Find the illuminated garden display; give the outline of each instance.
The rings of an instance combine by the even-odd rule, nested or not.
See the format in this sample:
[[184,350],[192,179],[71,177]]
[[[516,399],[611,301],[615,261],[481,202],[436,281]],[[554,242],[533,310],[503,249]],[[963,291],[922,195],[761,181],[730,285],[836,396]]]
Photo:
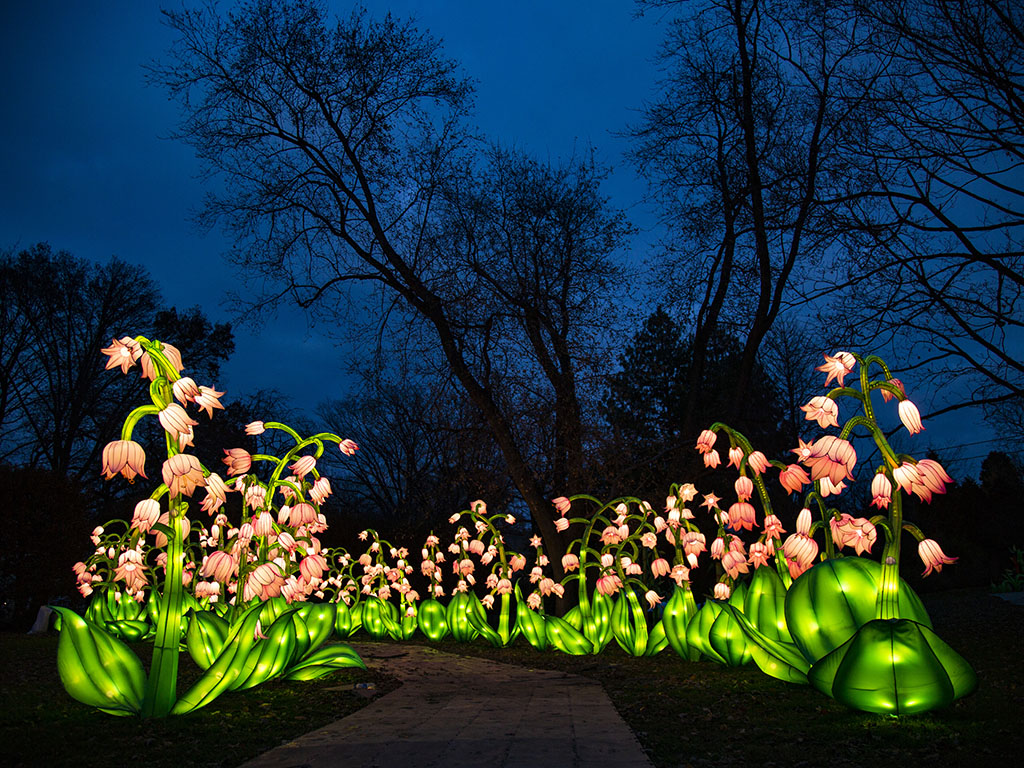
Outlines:
[[[344,640],[360,629],[376,639],[408,640],[418,633],[433,641],[528,643],[537,649],[577,655],[598,654],[613,641],[631,656],[653,655],[670,649],[685,659],[731,665],[754,663],[769,676],[812,687],[857,710],[904,715],[936,709],[972,691],[977,681],[970,665],[938,637],[920,600],[899,575],[901,537],[916,538],[926,575],[955,561],[903,515],[903,497],[912,493],[926,503],[951,480],[936,461],[895,453],[878,425],[874,410],[893,401],[904,427],[913,435],[921,429],[919,413],[881,359],[839,352],[819,368],[838,386],[804,406],[806,418],[833,432],[795,447],[792,464],[768,458],[731,427],[717,422],[701,433],[696,446],[708,467],[734,473],[735,500],[699,493],[692,483],[672,485],[663,507],[629,496],[604,503],[588,495],[555,498],[557,531],[579,531],[560,563],[564,578],[557,582],[539,536],[524,554],[507,549],[504,534],[517,524],[512,515],[489,513],[483,500],[450,517],[454,536],[433,535],[409,548],[367,529],[359,535],[367,550],[357,555],[323,547],[318,537],[328,526],[321,507],[332,490],[316,465],[328,449],[352,456],[356,443],[327,432],[305,438],[280,422],[253,422],[245,430],[254,437],[272,429],[289,437],[283,456],[226,449],[224,479],[188,452],[198,422],[186,408],[212,416],[222,394],[181,375],[183,364],[174,346],[127,336],[105,349],[108,368],[139,366],[150,383],[151,403],[136,408],[103,453],[103,476],[148,480],[144,448],[132,436],[141,418],[155,416],[166,437],[160,484],[137,503],[132,521],[113,521],[93,530],[94,553],[75,567],[81,594],[90,600],[84,617],[59,607],[58,668],[67,691],[75,698],[110,714],[155,717],[186,713],[207,705],[224,691],[250,688],[273,678],[308,680],[363,662]],[[853,479],[857,460],[851,437],[871,438],[882,456],[870,479],[872,515],[841,513],[828,503]],[[178,696],[178,658],[185,650],[205,673]],[[708,599],[693,593],[689,574],[696,568],[713,569],[720,575]],[[153,641],[153,662],[148,672],[124,641]],[[780,483],[793,509],[774,509],[766,483]],[[241,519],[229,519],[224,502],[232,492],[241,498]],[[698,514],[713,520],[718,534],[709,542],[696,523]],[[549,611],[557,598],[572,605],[562,616]],[[881,563],[862,556],[881,549]]]

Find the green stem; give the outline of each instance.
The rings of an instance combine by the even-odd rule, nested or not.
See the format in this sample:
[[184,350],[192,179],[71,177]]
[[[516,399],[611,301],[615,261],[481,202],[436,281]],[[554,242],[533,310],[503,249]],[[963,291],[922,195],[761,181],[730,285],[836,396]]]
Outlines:
[[881,576],[876,599],[876,619],[894,619],[899,617],[899,560],[902,525],[902,494],[898,491],[892,495],[891,513],[886,546],[883,552]]
[[181,507],[179,498],[173,498],[170,504],[169,524],[172,534],[169,538],[163,595],[160,601],[160,609],[154,645],[153,660],[148,679],[141,713],[142,717],[163,717],[168,715],[175,704],[181,628],[181,616],[184,592],[183,579],[183,531]]

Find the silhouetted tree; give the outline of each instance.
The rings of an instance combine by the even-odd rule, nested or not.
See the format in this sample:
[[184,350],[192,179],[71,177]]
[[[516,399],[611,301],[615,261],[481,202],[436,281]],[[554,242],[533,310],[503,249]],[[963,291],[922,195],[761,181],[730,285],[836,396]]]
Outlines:
[[731,384],[741,363],[742,347],[738,341],[721,333],[713,337],[704,352],[704,375],[696,389],[689,389],[694,355],[694,336],[684,337],[682,328],[660,307],[649,317],[619,358],[620,370],[608,377],[603,412],[611,431],[603,462],[614,493],[634,493],[646,498],[655,498],[665,493],[672,482],[693,482],[706,473],[694,448],[696,437],[682,433],[683,415],[689,407],[702,416],[701,429],[721,420],[747,435],[757,448],[771,455],[782,449],[779,427],[782,419],[774,383],[759,366],[755,368],[755,379],[744,402],[733,400]]
[[106,359],[100,352],[115,337],[142,334],[172,343],[182,351],[188,371],[202,383],[215,384],[221,362],[233,352],[233,337],[229,324],[212,324],[197,307],[180,315],[174,308],[162,309],[159,291],[145,270],[115,258],[106,264],[96,264],[41,243],[16,255],[5,255],[0,262],[3,315],[0,337],[3,372],[0,376],[0,414],[5,438],[0,456],[5,463],[48,470],[90,490],[98,490],[102,448],[115,436],[127,412],[146,396],[146,382],[138,377],[104,370]]
[[[179,133],[224,181],[206,209],[209,220],[224,220],[239,236],[238,260],[251,282],[267,289],[246,304],[270,307],[288,301],[339,325],[359,320],[353,305],[375,305],[379,332],[395,331],[431,365],[442,365],[484,419],[558,572],[564,542],[554,526],[550,496],[568,491],[582,463],[582,434],[576,362],[596,345],[589,318],[602,318],[602,285],[614,273],[608,256],[627,233],[599,193],[600,170],[581,162],[545,166],[506,152],[482,152],[465,126],[472,88],[432,38],[390,17],[375,22],[360,12],[335,23],[315,3],[260,0],[223,17],[209,8],[164,14],[178,36],[169,61],[152,72],[185,106],[185,118]],[[551,466],[536,447],[539,430],[529,425],[532,415],[553,412]],[[533,375],[529,392],[519,385]]]
[[[671,15],[660,59],[664,73],[658,97],[644,108],[644,120],[631,129],[634,162],[646,179],[669,232],[666,255],[672,294],[691,321],[694,340],[688,387],[692,392],[705,376],[704,354],[714,335],[725,330],[741,343],[739,363],[727,385],[736,403],[745,401],[755,378],[760,351],[774,324],[797,304],[818,275],[826,279],[844,241],[860,241],[859,224],[846,214],[848,196],[861,190],[868,177],[860,147],[873,114],[873,83],[881,64],[863,56],[867,32],[844,4],[777,0],[645,0],[640,7],[664,9]],[[682,431],[695,436],[701,415],[692,399],[684,414]],[[828,328],[819,331],[818,352],[830,341]]]

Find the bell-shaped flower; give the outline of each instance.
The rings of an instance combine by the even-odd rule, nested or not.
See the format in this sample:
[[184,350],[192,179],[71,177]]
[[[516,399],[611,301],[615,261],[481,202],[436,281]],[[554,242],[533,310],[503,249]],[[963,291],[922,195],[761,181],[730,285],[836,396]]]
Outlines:
[[104,479],[108,480],[121,473],[129,482],[134,482],[135,476],[140,475],[144,478],[148,479],[144,472],[145,454],[141,445],[131,440],[116,440],[108,443],[104,448],[102,454],[102,474]]

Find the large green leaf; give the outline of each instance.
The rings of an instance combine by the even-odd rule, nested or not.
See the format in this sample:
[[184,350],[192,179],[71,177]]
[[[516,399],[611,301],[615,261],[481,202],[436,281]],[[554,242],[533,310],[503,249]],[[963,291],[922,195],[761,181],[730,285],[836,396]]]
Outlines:
[[721,603],[713,600],[706,600],[687,624],[686,638],[689,648],[697,650],[703,655],[721,664],[727,664],[726,660],[710,645],[709,634],[714,623],[721,611]]
[[[260,639],[247,653],[241,670],[230,687],[234,690],[246,690],[281,675],[293,662],[297,656],[296,651],[309,645],[302,622],[296,622],[293,607],[280,614],[270,627],[264,633],[266,639]],[[298,634],[304,637],[305,643],[300,644],[297,638]]]
[[551,615],[546,615],[544,621],[548,642],[562,652],[572,655],[584,655],[592,652],[593,648],[592,644],[585,636],[559,617]]
[[446,619],[449,630],[454,640],[458,642],[468,642],[474,639],[478,633],[470,619],[469,611],[474,609],[471,601],[476,596],[468,592],[459,592],[454,594],[448,604],[446,611]]
[[807,672],[810,666],[794,643],[781,641],[758,630],[750,621],[750,617],[737,610],[734,606],[726,605],[722,610],[729,611],[747,637],[749,650],[754,661],[765,674],[787,682],[798,684],[807,684]]
[[214,662],[186,693],[177,700],[170,714],[185,714],[207,705],[225,691],[231,689],[241,673],[250,652],[256,644],[255,631],[260,619],[263,606],[258,603],[245,611],[237,622],[233,625],[221,651]]
[[669,645],[664,626],[662,621],[658,621],[650,631],[644,656],[652,656],[658,654]]
[[687,588],[675,586],[672,594],[665,605],[661,624],[667,641],[679,656],[695,662],[699,657],[699,650],[689,646],[686,637],[687,626],[691,618],[696,614],[697,610],[692,592],[687,584]]
[[104,630],[79,616],[67,608],[52,606],[62,619],[58,645],[58,673],[67,692],[78,701],[113,715],[125,716],[140,713],[145,687],[145,672],[140,661],[128,647]]
[[539,650],[546,650],[548,643],[544,617],[528,607],[523,599],[518,581],[515,586],[515,598],[517,603],[516,622],[516,629],[526,638],[530,645]]
[[976,675],[968,663],[926,626],[908,619],[877,619],[864,623],[848,641],[814,664],[807,677],[814,687],[850,707],[863,711],[896,715],[919,713],[943,707],[974,690],[977,683]]
[[417,615],[417,622],[421,632],[430,640],[436,642],[444,638],[448,633],[448,627],[445,612],[445,607],[435,599],[429,599],[424,601],[419,605]]
[[792,637],[787,627],[785,613],[785,602],[787,589],[780,576],[774,568],[765,566],[756,568],[747,591],[742,611],[753,627],[763,634],[786,643],[793,643]]
[[[862,557],[843,557],[818,563],[794,581],[787,594],[785,602],[786,624],[794,641],[809,662],[814,663],[844,643],[864,624],[875,618],[877,589],[881,575],[881,564]],[[899,618],[907,618],[930,627],[931,623],[926,611],[917,596],[907,584],[901,580],[899,590]]]
[[211,611],[193,611],[190,616],[188,629],[185,638],[186,647],[193,661],[202,669],[208,669],[213,663],[222,650],[229,634],[229,626],[227,621]]
[[294,614],[293,620],[299,623],[296,627],[296,637],[297,645],[295,653],[295,659],[300,660],[317,649],[330,638],[334,631],[336,614],[336,606],[332,603],[303,603]]
[[288,668],[283,676],[290,680],[312,680],[323,676],[338,669],[350,667],[366,668],[364,663],[351,646],[343,643],[339,643],[324,646],[307,655],[306,658]]
[[613,636],[622,649],[634,656],[644,656],[646,651],[648,640],[648,630],[644,613],[633,590],[627,589],[621,593],[614,603],[611,614],[611,624]]
[[339,638],[347,638],[353,633],[352,618],[352,613],[350,607],[344,602],[339,600],[336,604],[335,623],[335,632]]

